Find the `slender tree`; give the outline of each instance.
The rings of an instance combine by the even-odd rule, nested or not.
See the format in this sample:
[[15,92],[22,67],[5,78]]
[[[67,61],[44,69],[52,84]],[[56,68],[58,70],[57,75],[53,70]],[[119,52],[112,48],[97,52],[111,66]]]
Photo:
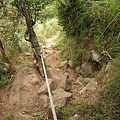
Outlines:
[[14,2],[12,4],[17,7],[19,12],[23,15],[26,21],[27,30],[26,31],[24,37],[26,38],[24,39],[30,42],[33,49],[36,60],[37,61],[39,66],[39,70],[42,76],[43,74],[41,70],[41,62],[40,58],[41,52],[41,46],[39,45],[37,37],[35,32],[33,28],[34,25],[36,21],[37,17],[38,15],[39,17],[39,11],[43,9],[45,6],[51,2],[51,0],[45,0],[47,1],[41,0],[28,0],[30,1],[26,0],[14,0]]

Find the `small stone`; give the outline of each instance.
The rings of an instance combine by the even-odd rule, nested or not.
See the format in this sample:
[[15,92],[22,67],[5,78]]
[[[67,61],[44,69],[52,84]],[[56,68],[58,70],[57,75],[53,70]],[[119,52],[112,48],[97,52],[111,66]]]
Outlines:
[[81,76],[83,75],[79,76],[76,80],[77,81],[83,82],[84,80],[85,79]]
[[66,83],[66,81],[69,77],[69,75],[66,71],[66,74],[65,72],[61,78],[61,79],[65,85]]
[[99,62],[100,58],[100,56],[97,51],[93,50],[90,52],[92,53],[92,57],[94,61]]
[[91,64],[88,62],[84,62],[81,66],[81,71],[85,72],[85,74],[92,74],[93,72]]
[[77,114],[75,115],[74,116],[69,118],[69,120],[80,120],[80,116],[78,116]]
[[68,79],[67,78],[66,83],[65,90],[67,91],[71,90],[72,86],[72,80]]
[[73,67],[73,61],[70,60],[68,63],[68,64],[72,69]]
[[106,66],[105,71],[108,71],[109,70],[111,66],[111,62],[108,62]]
[[25,52],[26,57],[27,56],[31,56],[31,53],[29,52]]
[[34,120],[35,118],[29,115],[20,113],[16,113],[15,120]]
[[74,84],[74,85],[78,85],[79,87],[83,87],[82,81],[81,83],[78,79],[77,79],[75,83]]
[[97,82],[95,81],[91,81],[80,91],[80,95],[85,94],[86,91],[94,91],[95,90],[97,86]]
[[77,79],[78,76],[77,73],[76,74],[72,68],[68,68],[67,71],[69,75],[69,78],[73,80]]
[[80,66],[76,67],[76,73],[78,73],[79,75],[80,71],[80,67],[78,67]]
[[45,108],[48,106],[48,101],[49,99],[47,95],[41,95],[39,98],[40,103],[39,104],[40,107]]
[[84,82],[96,81],[95,80],[95,78],[84,78]]
[[65,66],[65,64],[66,66],[68,61],[66,60],[64,61],[62,61],[59,66],[60,68]]
[[[57,83],[53,80],[49,78],[48,81],[51,91],[55,90],[57,87]],[[40,88],[38,92],[40,94],[46,92],[47,92],[47,88],[46,81]]]

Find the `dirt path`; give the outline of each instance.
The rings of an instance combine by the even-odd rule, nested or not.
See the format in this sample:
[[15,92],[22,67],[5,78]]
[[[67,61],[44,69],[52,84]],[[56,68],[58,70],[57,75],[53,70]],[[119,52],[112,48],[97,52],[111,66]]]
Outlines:
[[[51,114],[51,109],[49,103],[49,99],[45,80],[41,77],[36,69],[32,67],[22,67],[14,77],[13,82],[8,85],[7,86],[7,87],[2,90],[1,89],[0,100],[0,120],[41,120],[47,120],[48,116],[52,115]],[[67,104],[73,104],[88,97],[94,96],[89,92],[94,91],[95,91],[97,87],[97,83],[94,78],[83,78],[83,76],[78,73],[77,74],[77,70],[73,69],[72,61],[61,61],[61,52],[56,50],[52,49],[52,46],[55,45],[55,41],[54,41],[59,33],[58,31],[56,35],[52,35],[50,39],[46,39],[46,46],[43,47],[43,55],[46,65],[47,74],[48,74],[49,83],[53,97],[54,104],[56,108],[56,109],[60,109],[62,107]],[[88,90],[88,94],[84,94],[87,92]],[[88,65],[87,68],[85,69],[88,69]],[[30,57],[32,56],[27,56]],[[48,119],[51,120],[53,119]]]
[[[7,87],[0,91],[0,120],[37,120],[44,115],[44,119],[47,114],[44,108],[47,106],[48,100],[49,99],[47,95],[41,95],[41,97],[38,93],[39,89],[44,83],[45,82],[36,70],[35,68],[26,67],[22,67],[15,76],[14,79],[14,81],[8,85],[7,86]],[[47,64],[53,68],[53,67],[57,67],[60,63],[60,52],[58,52],[54,51],[51,47],[56,43],[53,42],[57,36],[58,32],[56,35],[52,35],[51,38],[47,39],[46,42],[46,46],[44,50],[43,48],[43,55],[45,60]]]

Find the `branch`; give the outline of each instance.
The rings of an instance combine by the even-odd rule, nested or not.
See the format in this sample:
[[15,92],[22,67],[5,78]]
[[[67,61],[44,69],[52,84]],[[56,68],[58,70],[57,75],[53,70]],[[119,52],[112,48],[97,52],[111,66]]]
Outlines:
[[103,50],[103,52],[101,53],[105,54],[106,53],[108,57],[112,60],[113,59],[108,52]]

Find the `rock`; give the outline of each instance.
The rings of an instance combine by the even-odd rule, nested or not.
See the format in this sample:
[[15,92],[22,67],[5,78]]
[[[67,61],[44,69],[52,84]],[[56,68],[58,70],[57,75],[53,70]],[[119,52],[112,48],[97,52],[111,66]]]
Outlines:
[[40,101],[41,101],[39,105],[37,106],[44,108],[46,108],[48,105],[48,101],[49,99],[47,95],[40,95],[39,100]]
[[73,96],[73,98],[76,100],[80,99],[79,98],[79,92],[83,87],[83,86],[82,82],[79,81],[79,77],[74,84],[72,86],[72,91],[71,89]]
[[76,81],[83,82],[84,82],[84,79],[81,74],[76,80]]
[[111,64],[111,62],[108,62],[106,66],[105,71],[106,71],[110,70]]
[[62,81],[59,81],[59,85],[60,87],[66,89],[64,90],[69,91],[72,87],[72,82],[69,78],[69,74],[67,73],[68,72],[64,73],[60,80]]
[[77,73],[75,73],[73,69],[69,68],[68,67],[67,71],[69,75],[69,77],[72,81],[73,80],[77,79],[78,76]]
[[68,79],[67,78],[66,83],[65,90],[67,91],[71,90],[72,86],[72,80]]
[[99,62],[100,58],[100,56],[97,51],[92,50],[91,53],[92,53],[92,57],[94,61]]
[[69,79],[69,74],[67,72],[62,75],[64,76],[61,76],[59,83],[59,84],[61,88],[65,88],[66,84],[66,80]]
[[76,73],[78,73],[79,75],[80,71],[80,67],[78,67],[80,66],[76,67]]
[[35,118],[27,114],[28,115],[20,113],[16,113],[15,118],[15,120],[35,120]]
[[62,72],[59,68],[48,68],[47,70],[49,78],[56,79],[54,80],[59,80],[61,77],[63,73]]
[[56,110],[57,110],[63,107],[64,106],[65,106],[67,99],[68,98],[64,98],[56,100],[55,99],[54,103]]
[[77,114],[75,115],[74,116],[69,118],[69,120],[80,120],[80,116],[78,116]]
[[54,94],[56,94],[60,92],[64,92],[65,90],[61,88],[59,88],[51,92]]
[[67,60],[63,61],[62,61],[59,66],[60,68],[65,66],[68,62]]
[[[66,104],[67,98],[72,96],[72,93],[64,91],[63,90],[62,92],[60,88],[58,91],[58,93],[54,94],[53,97],[53,102],[56,108],[58,109],[62,107]],[[59,90],[60,90],[61,91],[59,91]]]
[[97,82],[95,81],[91,81],[80,91],[80,95],[85,94],[86,91],[94,91],[95,90],[97,86]]
[[47,47],[44,45],[42,45],[42,49],[45,49]]
[[[57,83],[53,80],[49,78],[48,79],[48,80],[51,91],[55,90],[57,87]],[[46,81],[40,88],[38,92],[39,94],[47,92],[47,88]]]
[[29,52],[25,52],[26,57],[27,56],[31,56],[31,53]]
[[54,101],[57,100],[69,97],[73,96],[72,95],[72,93],[64,91],[65,92],[58,92],[58,93],[53,95],[53,99]]
[[95,80],[95,78],[84,78],[84,82],[96,81]]
[[79,85],[72,85],[72,91],[71,89],[72,93],[72,97],[74,100],[78,100],[80,95],[79,96],[79,91],[84,87],[79,87]]
[[55,68],[59,67],[60,61],[61,56],[60,58],[61,54],[62,53],[58,51],[48,50],[47,50],[45,55],[44,53],[44,57],[46,65],[50,67]]
[[60,69],[61,67],[62,71],[66,72],[65,71],[67,70],[68,64],[67,65],[68,61],[66,60],[64,61],[62,61],[59,66]]
[[28,67],[24,67],[26,68],[22,68],[20,72],[18,72],[14,78],[14,80],[10,89],[10,91],[9,100],[7,104],[10,106],[8,107],[13,107],[15,109],[18,107],[31,106],[32,108],[32,106],[38,98],[38,94],[37,91],[39,87],[40,83],[41,85],[40,81],[40,77],[38,75],[36,70],[32,68]]
[[72,69],[73,67],[73,61],[70,60],[68,63],[68,64]]
[[90,63],[89,62],[85,62],[81,65],[81,70],[84,72],[86,72],[84,73],[88,75],[93,73],[92,67]]
[[75,85],[80,86],[78,87],[83,87],[82,81],[81,83],[79,80],[78,78],[74,84]]

